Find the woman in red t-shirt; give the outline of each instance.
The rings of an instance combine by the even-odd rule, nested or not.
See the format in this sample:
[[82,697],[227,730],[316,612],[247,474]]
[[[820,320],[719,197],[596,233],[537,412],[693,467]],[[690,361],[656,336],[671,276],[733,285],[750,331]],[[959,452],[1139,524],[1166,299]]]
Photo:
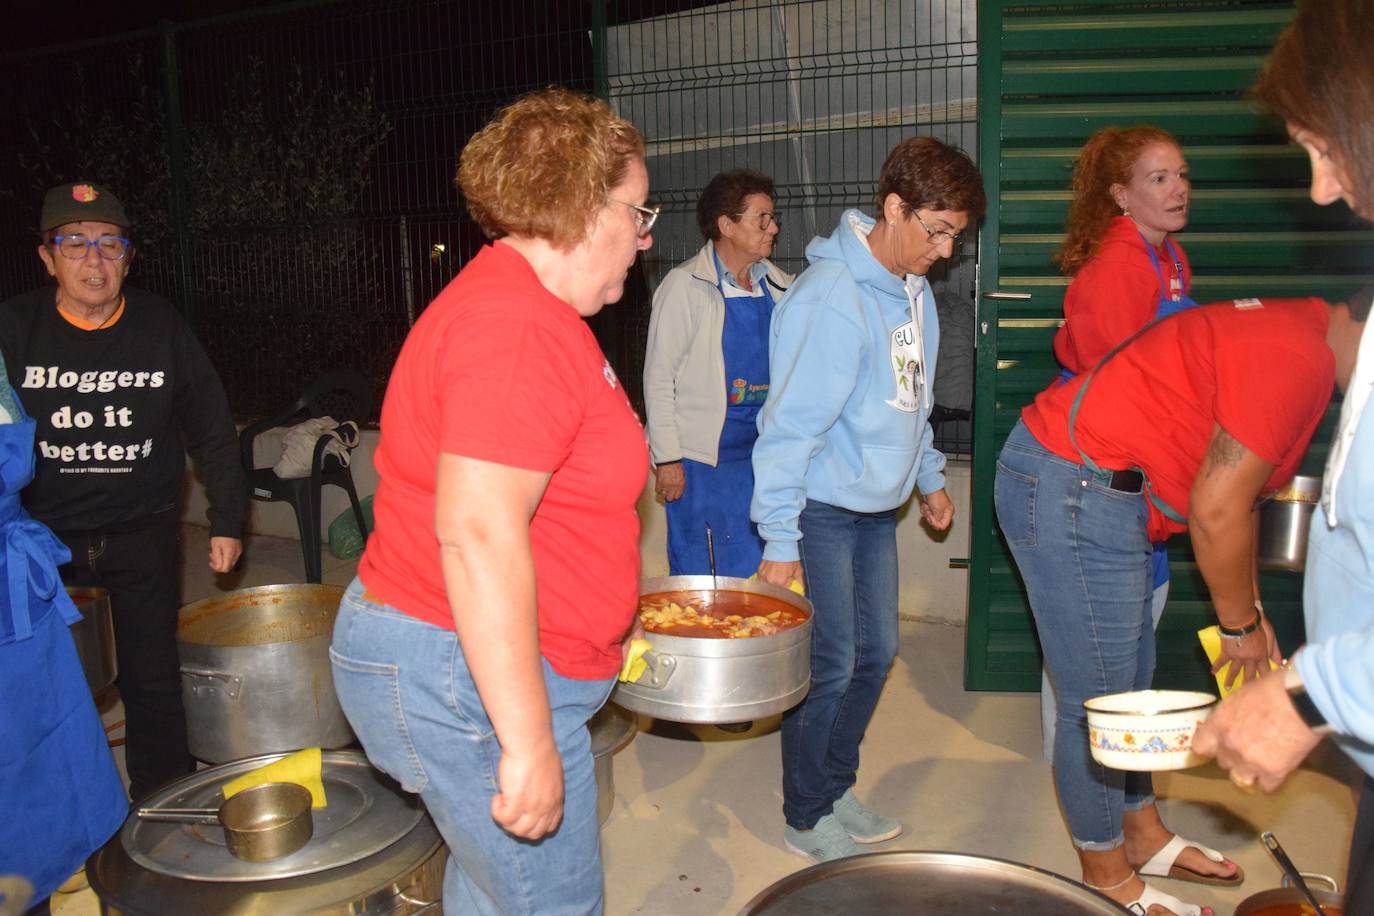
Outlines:
[[335,685],[344,708],[371,761],[421,797],[450,849],[444,889],[446,913],[601,912],[602,895],[595,783],[587,722],[608,697],[637,608],[639,527],[635,507],[649,470],[643,428],[584,319],[621,297],[628,269],[649,245],[657,210],[647,207],[648,179],[639,132],[597,99],[555,88],[515,101],[473,137],[462,152],[458,176],[471,215],[494,244],[482,249],[426,310],[407,338],[390,380],[381,418],[375,529],[338,615],[331,652]]

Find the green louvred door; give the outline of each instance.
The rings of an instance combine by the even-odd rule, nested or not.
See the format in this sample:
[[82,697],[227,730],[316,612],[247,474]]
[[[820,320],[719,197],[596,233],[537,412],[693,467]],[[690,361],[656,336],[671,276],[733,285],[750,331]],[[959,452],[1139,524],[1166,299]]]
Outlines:
[[[1150,123],[1178,136],[1192,171],[1193,189],[1188,230],[1178,235],[1194,267],[1193,298],[1202,303],[1237,297],[1321,295],[1336,301],[1363,283],[1374,234],[1359,227],[1345,206],[1316,207],[1307,198],[1308,166],[1303,152],[1288,143],[1283,126],[1246,96],[1272,43],[1292,15],[1292,2],[1103,2],[1099,0],[980,0],[980,164],[989,194],[989,214],[981,228],[966,686],[975,690],[1037,690],[1040,665],[1028,604],[995,518],[991,497],[997,453],[1024,405],[1049,383],[1058,368],[1051,350],[1067,282],[1049,260],[1062,238],[1072,162],[1083,141],[1100,126]],[[1160,631],[1156,686],[1214,688],[1195,633],[1215,621],[1185,536],[1171,541],[1172,591]],[[1266,574],[1262,593],[1286,651],[1301,641],[1300,574]],[[1336,412],[1333,406],[1315,437],[1301,473],[1320,475]]]

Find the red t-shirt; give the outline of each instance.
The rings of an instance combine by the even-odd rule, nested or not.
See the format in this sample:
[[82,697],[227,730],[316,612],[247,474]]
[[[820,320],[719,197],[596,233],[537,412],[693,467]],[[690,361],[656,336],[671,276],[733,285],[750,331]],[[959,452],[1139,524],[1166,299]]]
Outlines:
[[530,526],[537,592],[540,651],[556,671],[569,678],[596,679],[612,676],[621,665],[619,644],[637,608],[639,566],[637,501],[647,480],[648,460],[644,430],[588,325],[571,306],[548,291],[516,249],[500,242],[483,248],[423,313],[407,338],[391,376],[383,406],[376,465],[380,480],[374,503],[376,523],[358,570],[364,585],[386,603],[437,626],[455,629],[442,578],[435,520],[437,461],[441,452],[553,474]]
[[[1328,319],[1327,305],[1318,298],[1225,301],[1185,310],[1156,323],[1097,370],[1079,408],[1075,429],[1077,445],[1101,467],[1110,470],[1142,469],[1157,495],[1186,518],[1191,488],[1216,424],[1275,469],[1265,489],[1276,489],[1292,478],[1333,392],[1335,359],[1325,341]],[[1063,384],[1050,385],[1021,415],[1028,429],[1047,450],[1076,463],[1082,460],[1068,436],[1068,415],[1088,373]],[[1151,505],[1149,531],[1152,542],[1186,529]]]
[[1161,275],[1156,273],[1150,260],[1145,241],[1133,220],[1122,215],[1111,222],[1096,254],[1080,268],[1067,288],[1063,306],[1065,321],[1054,339],[1054,352],[1060,363],[1076,375],[1089,371],[1115,346],[1155,318],[1160,299],[1171,280],[1181,279],[1181,288],[1185,293],[1191,289],[1191,269],[1183,248],[1174,240],[1168,240],[1179,257],[1177,265],[1165,245],[1155,249],[1165,286],[1161,288]]

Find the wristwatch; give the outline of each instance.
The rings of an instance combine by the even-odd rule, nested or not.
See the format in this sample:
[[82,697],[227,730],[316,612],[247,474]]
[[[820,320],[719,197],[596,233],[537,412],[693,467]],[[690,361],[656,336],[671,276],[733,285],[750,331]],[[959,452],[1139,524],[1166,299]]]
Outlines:
[[1325,735],[1333,732],[1334,728],[1329,724],[1308,693],[1300,674],[1295,667],[1291,666],[1285,669],[1284,678],[1285,687],[1298,715],[1315,733]]

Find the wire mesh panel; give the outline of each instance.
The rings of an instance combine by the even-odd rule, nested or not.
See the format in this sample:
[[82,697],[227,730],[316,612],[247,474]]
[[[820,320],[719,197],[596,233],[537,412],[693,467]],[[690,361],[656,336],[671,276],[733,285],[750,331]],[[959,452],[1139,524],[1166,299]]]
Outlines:
[[[890,149],[900,141],[917,134],[930,135],[976,153],[976,25],[970,4],[955,0],[914,4],[906,0],[738,0],[687,9],[667,9],[681,4],[641,4],[643,18],[611,27],[607,55],[609,93],[616,107],[646,134],[652,197],[664,206],[652,250],[645,255],[645,275],[650,287],[704,244],[696,225],[695,204],[705,184],[720,171],[745,167],[764,173],[776,182],[775,203],[782,224],[772,259],[794,274],[805,267],[804,247],[814,236],[831,234],[843,210],[854,206],[873,213],[877,174]],[[931,278],[939,296],[972,303],[974,246],[968,242],[955,263]],[[642,340],[648,325],[648,304],[623,312]],[[972,350],[972,323],[948,342]],[[963,387],[972,396],[972,359],[968,359]]]
[[[0,100],[9,130],[0,145],[0,296],[13,295],[47,280],[34,251],[36,214],[45,187],[82,178],[105,184],[129,205],[137,251],[129,282],[172,298],[187,315],[220,371],[238,416],[264,415],[293,398],[315,375],[344,364],[366,371],[382,386],[410,324],[483,242],[453,185],[458,152],[500,105],[550,83],[605,92],[646,135],[654,196],[666,205],[654,246],[629,280],[625,299],[592,320],[593,328],[637,402],[650,295],[659,277],[701,245],[691,215],[701,187],[719,170],[747,165],[774,177],[784,221],[776,258],[790,271],[802,269],[806,241],[830,228],[847,205],[871,209],[876,174],[889,148],[901,138],[926,132],[974,150],[975,30],[969,0],[740,0],[589,0],[557,4],[536,0],[306,0],[294,6],[169,26],[96,42],[0,57],[0,77],[25,89]],[[970,246],[938,289],[967,299],[973,287]]]

